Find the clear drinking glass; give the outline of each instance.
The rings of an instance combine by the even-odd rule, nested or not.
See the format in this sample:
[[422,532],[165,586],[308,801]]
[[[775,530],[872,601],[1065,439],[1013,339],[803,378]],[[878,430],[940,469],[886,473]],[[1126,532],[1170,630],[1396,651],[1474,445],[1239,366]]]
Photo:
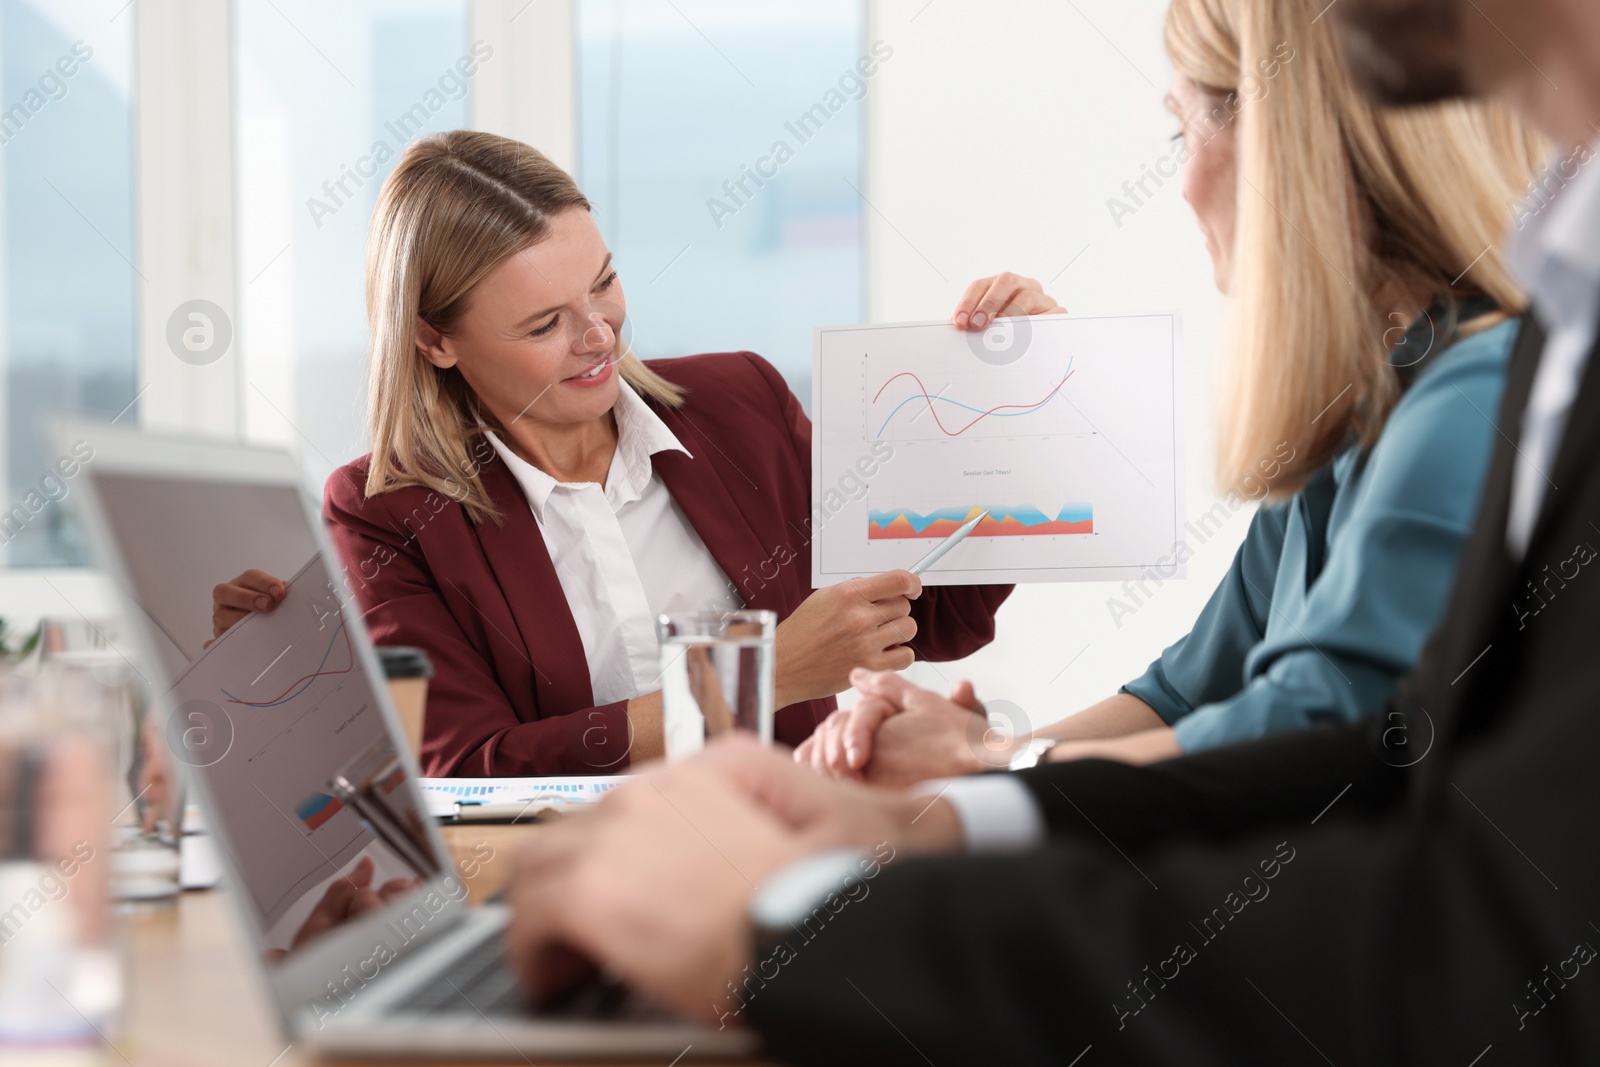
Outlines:
[[112,1027],[122,999],[122,971],[111,938],[107,900],[109,877],[107,833],[110,810],[106,736],[79,716],[83,705],[74,692],[78,680],[61,683],[0,672],[0,1063],[100,1064],[103,1035]]
[[69,715],[105,737],[113,765],[113,811],[110,866],[112,898],[126,904],[166,904],[174,901],[180,889],[180,827],[183,795],[156,718],[133,664],[113,647],[47,649],[40,664],[39,681],[42,691]]
[[764,744],[772,742],[774,723],[774,645],[777,617],[772,611],[745,610],[730,612],[696,612],[660,615],[656,624],[662,665],[665,753],[671,761],[703,749],[706,739],[738,728],[755,733]]

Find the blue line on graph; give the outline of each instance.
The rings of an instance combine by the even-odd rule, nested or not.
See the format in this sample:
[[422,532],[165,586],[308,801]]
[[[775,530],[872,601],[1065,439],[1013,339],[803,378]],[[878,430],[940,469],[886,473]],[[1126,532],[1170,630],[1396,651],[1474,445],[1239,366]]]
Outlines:
[[[919,399],[924,399],[930,402],[938,400],[984,415],[989,418],[1000,417],[1015,417],[1034,413],[1054,399],[1058,390],[1033,407],[1015,412],[996,412],[972,406],[946,397],[919,392],[905,399],[891,411],[875,436],[880,437],[896,413],[907,404]],[[1062,382],[1071,374],[1071,360],[1063,375]]]

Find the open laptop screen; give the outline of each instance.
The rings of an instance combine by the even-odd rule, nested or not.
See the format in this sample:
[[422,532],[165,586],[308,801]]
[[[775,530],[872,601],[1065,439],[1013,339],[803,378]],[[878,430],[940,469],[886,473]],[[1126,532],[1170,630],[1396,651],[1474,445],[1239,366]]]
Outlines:
[[[293,463],[287,455],[222,445],[167,445],[205,459],[193,473],[177,470],[160,443],[146,438],[136,446],[148,462],[131,462],[125,454],[87,465],[93,509],[136,612],[158,675],[150,681],[167,695],[166,759],[187,765],[204,781],[208,821],[229,861],[265,958],[279,961],[339,927],[393,909],[409,911],[422,887],[443,872],[437,835],[427,824],[411,769],[389,720],[360,625],[328,565]],[[213,589],[254,568],[286,582],[288,594],[270,613],[251,613],[219,635],[214,633]],[[227,474],[228,457],[255,473]],[[283,477],[262,477],[263,466]]]

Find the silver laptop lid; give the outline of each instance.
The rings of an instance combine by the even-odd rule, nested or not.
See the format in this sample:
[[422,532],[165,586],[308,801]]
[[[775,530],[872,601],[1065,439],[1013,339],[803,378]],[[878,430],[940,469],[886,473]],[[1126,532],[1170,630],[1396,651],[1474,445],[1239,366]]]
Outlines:
[[[207,824],[230,871],[233,890],[283,1020],[320,1023],[342,1011],[383,968],[460,921],[465,892],[417,789],[417,768],[404,742],[377,659],[295,460],[287,451],[158,436],[101,425],[61,422],[53,435],[61,452],[85,455],[78,508],[103,565],[118,585],[153,693],[164,694],[166,756],[198,788]],[[253,568],[286,582],[288,594],[270,613],[251,613],[220,636],[213,636],[213,588]]]

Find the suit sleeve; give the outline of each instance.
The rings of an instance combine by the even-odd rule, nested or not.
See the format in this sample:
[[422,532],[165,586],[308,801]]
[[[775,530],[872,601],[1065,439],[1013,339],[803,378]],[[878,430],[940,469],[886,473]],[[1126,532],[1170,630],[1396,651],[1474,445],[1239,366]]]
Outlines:
[[525,651],[511,643],[515,628],[509,617],[496,622],[445,577],[442,585],[420,546],[420,538],[403,535],[381,496],[366,500],[354,474],[340,470],[330,479],[325,490],[324,515],[375,644],[419,647],[428,653],[435,671],[429,686],[421,769],[427,776],[529,776],[614,773],[628,765],[626,701],[525,723],[517,714],[502,685],[493,657],[482,651],[501,641],[504,652],[525,659]]
[[[1255,1063],[1469,1064],[1488,1049],[1516,1063],[1591,1063],[1600,1045],[1600,985],[1589,984],[1600,937],[1588,924],[1584,903],[1596,889],[1591,848],[1573,848],[1572,828],[1600,815],[1600,784],[1569,758],[1566,774],[1528,774],[1528,768],[1559,764],[1565,752],[1594,752],[1594,716],[1570,717],[1586,736],[1481,750],[1462,767],[1452,795],[1436,809],[1374,820],[1341,799],[1330,809],[1286,793],[1287,809],[1256,817],[1252,831],[1136,842],[1116,823],[1059,835],[1035,853],[1003,857],[891,858],[874,877],[821,905],[774,967],[759,956],[751,969],[768,980],[740,1008],[766,1039],[768,1055],[795,1064],[1046,1064],[1213,1065]],[[1252,795],[1263,812],[1279,802],[1270,787]]]
[[[927,587],[912,605],[911,614],[917,625],[918,634],[909,645],[919,660],[944,661],[962,658],[989,644],[995,633],[994,614],[1014,589],[1013,585]],[[747,354],[774,393],[806,485],[810,487],[812,467],[812,425],[797,399],[777,371],[770,363],[753,354]]]
[[1303,822],[1335,807],[1344,815],[1376,816],[1390,813],[1407,788],[1408,740],[1387,716],[1355,723],[1329,724],[1145,766],[1098,760],[1051,763],[1014,775],[1040,808],[1050,836],[1101,835],[1125,848],[1145,847],[1176,838],[1222,839],[1289,822]]

